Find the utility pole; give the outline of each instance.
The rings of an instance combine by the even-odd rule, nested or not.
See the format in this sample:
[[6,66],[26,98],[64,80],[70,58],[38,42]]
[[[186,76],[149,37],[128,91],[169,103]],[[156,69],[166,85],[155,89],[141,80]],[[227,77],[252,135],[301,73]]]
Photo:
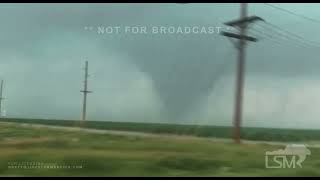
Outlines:
[[85,122],[86,118],[86,114],[87,100],[87,94],[92,92],[93,91],[88,91],[88,76],[89,78],[88,71],[88,61],[86,61],[85,64],[85,69],[84,84],[84,89],[81,91],[79,91],[83,93],[83,102],[82,117],[82,121],[80,122]]
[[3,86],[4,82],[5,81],[1,80],[0,91],[0,119],[2,116],[2,102],[5,98],[3,96]]
[[235,143],[239,144],[241,143],[240,136],[240,132],[242,116],[242,108],[243,94],[244,82],[245,60],[245,55],[246,41],[253,41],[253,42],[257,41],[257,39],[253,37],[247,36],[247,32],[248,24],[252,23],[258,20],[263,20],[262,18],[255,16],[253,16],[247,17],[248,11],[247,13],[248,4],[246,3],[241,3],[240,6],[240,19],[232,21],[225,23],[225,25],[235,27],[239,29],[239,34],[237,34],[226,32],[222,32],[222,35],[226,36],[226,37],[238,39],[238,41],[235,45],[238,50],[238,55],[236,84],[235,103],[234,109],[233,126],[234,124],[233,136]]

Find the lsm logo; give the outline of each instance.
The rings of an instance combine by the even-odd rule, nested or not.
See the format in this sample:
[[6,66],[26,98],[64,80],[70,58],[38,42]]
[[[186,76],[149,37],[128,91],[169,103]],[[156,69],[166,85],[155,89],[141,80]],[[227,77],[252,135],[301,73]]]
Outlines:
[[301,145],[294,144],[290,145],[287,145],[285,149],[284,150],[282,149],[274,151],[267,151],[265,155],[265,164],[266,168],[296,168],[296,166],[302,168],[302,164],[305,160],[307,155],[311,155],[311,151],[304,145]]

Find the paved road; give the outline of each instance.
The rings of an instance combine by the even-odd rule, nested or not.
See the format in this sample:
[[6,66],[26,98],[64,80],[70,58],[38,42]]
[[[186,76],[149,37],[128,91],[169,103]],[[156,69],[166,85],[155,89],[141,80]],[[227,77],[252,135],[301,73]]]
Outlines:
[[[212,141],[219,142],[232,143],[232,139],[223,138],[203,137],[199,137],[184,135],[161,134],[146,133],[140,132],[139,132],[111,130],[105,130],[86,128],[72,127],[62,126],[46,125],[34,124],[22,123],[4,122],[0,122],[0,126],[2,124],[7,125],[11,125],[25,127],[35,128],[35,129],[39,128],[43,128],[61,130],[75,132],[80,132],[78,131],[89,133],[102,134],[106,134],[124,136],[146,137],[155,138],[162,138],[167,137],[165,138],[186,139],[204,139]],[[259,144],[280,145],[288,145],[293,143],[280,142],[268,141],[257,141],[243,140],[242,143],[247,144]],[[302,143],[308,147],[315,148],[320,148],[320,142],[310,142],[306,143]],[[303,144],[301,143],[295,143],[298,144]]]

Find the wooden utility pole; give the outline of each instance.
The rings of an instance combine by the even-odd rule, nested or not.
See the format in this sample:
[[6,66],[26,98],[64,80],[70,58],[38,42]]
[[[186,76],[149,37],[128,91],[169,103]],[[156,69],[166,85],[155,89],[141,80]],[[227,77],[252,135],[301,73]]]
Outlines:
[[236,49],[237,48],[239,52],[238,55],[236,84],[235,103],[234,109],[233,126],[234,124],[233,136],[235,143],[241,143],[240,137],[240,133],[242,113],[243,94],[244,82],[245,60],[245,55],[246,41],[257,41],[257,39],[253,37],[247,36],[247,30],[248,24],[254,22],[258,20],[264,20],[259,17],[255,16],[247,17],[247,10],[248,4],[246,3],[241,3],[240,8],[240,19],[225,23],[225,24],[229,26],[236,27],[239,29],[239,34],[237,34],[226,32],[222,32],[222,35],[232,38],[240,39],[236,45]]
[[0,91],[0,117],[2,117],[2,102],[5,98],[3,96],[3,86],[4,82],[5,81],[1,80]]
[[82,117],[82,121],[80,122],[85,122],[86,118],[86,114],[87,102],[87,94],[92,92],[93,91],[88,91],[88,76],[89,78],[88,71],[88,61],[86,61],[85,64],[85,69],[84,84],[84,88],[81,92],[83,93],[83,102]]

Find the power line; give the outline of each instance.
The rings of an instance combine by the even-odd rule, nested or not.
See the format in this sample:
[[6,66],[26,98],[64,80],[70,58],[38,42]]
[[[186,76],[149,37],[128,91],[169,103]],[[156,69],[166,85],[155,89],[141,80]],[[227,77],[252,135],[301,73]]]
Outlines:
[[[320,47],[320,43],[314,41],[308,40],[301,36],[284,29],[276,25],[269,23],[270,22],[266,22],[264,23],[272,27],[288,34],[294,37],[303,41],[304,42],[312,44],[314,46]],[[286,9],[267,3],[263,3],[268,6],[291,14],[305,19],[310,21],[315,22],[320,24],[320,20],[315,19],[299,14],[296,13]]]
[[262,40],[269,40],[277,45],[282,46],[282,47],[285,46],[290,46],[294,48],[299,48],[303,47],[306,48],[306,47],[296,43],[292,43],[287,41],[281,41],[275,38],[271,35],[270,34],[266,34],[260,31],[255,29],[251,29],[251,31],[248,31],[251,33]]
[[301,43],[294,41],[289,41],[291,40],[286,38],[281,40],[279,39],[284,36],[280,36],[280,38],[274,36],[274,34],[267,33],[260,30],[258,29],[252,28],[248,31],[257,37],[263,40],[270,40],[278,44],[279,45],[289,46],[297,48],[298,47],[302,47],[307,48],[309,47],[301,44]]
[[[266,31],[262,31],[258,29],[254,28],[249,29],[254,32],[250,32],[257,36],[264,35],[264,37],[263,38],[267,40],[271,40],[281,44],[297,47],[301,47],[306,48],[314,47],[313,45],[307,44],[303,42],[299,41],[295,39],[290,36],[285,35],[287,34],[283,34],[279,32],[277,32],[272,30],[272,32]],[[261,26],[259,27],[266,28],[262,26]],[[275,35],[279,34],[278,35],[278,36]],[[257,33],[252,33],[255,32]],[[270,33],[267,33],[268,32]]]
[[273,8],[287,13],[295,16],[298,17],[302,18],[306,20],[312,21],[312,22],[320,24],[320,20],[319,20],[312,18],[309,17],[301,14],[298,14],[294,12],[287,9],[282,8],[278,6],[273,5],[268,3],[263,3],[266,5]]
[[284,32],[303,41],[308,42],[314,45],[319,46],[320,46],[320,44],[317,42],[313,42],[315,41],[308,40],[301,36],[291,32],[276,25],[272,24],[268,22],[264,22],[270,26],[272,26],[274,28]]
[[[265,22],[265,25],[259,24],[257,24],[257,25],[266,29],[270,29],[268,30],[271,31],[281,36],[279,37],[284,37],[293,41],[300,43],[302,43],[309,46],[320,48],[320,43],[314,41],[308,40],[305,38],[297,34],[293,33],[278,26],[270,23],[269,22]],[[266,26],[267,25],[269,26]]]

